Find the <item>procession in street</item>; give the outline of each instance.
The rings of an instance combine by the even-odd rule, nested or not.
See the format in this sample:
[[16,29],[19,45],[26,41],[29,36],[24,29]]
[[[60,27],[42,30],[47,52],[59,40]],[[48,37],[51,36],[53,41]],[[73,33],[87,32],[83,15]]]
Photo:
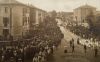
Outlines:
[[[98,2],[100,1],[96,0],[95,1],[80,0],[75,0],[77,1],[71,0],[72,1],[66,0],[50,0],[52,1],[46,0],[48,1],[42,0],[28,0],[30,1],[26,0],[0,0],[0,62],[100,62],[100,18],[100,6]],[[83,2],[87,4],[84,5]]]
[[[62,32],[63,34],[64,32],[64,38],[62,40],[61,44],[59,46],[57,51],[55,51],[54,58],[56,59],[53,59],[54,61],[51,60],[50,62],[67,62],[65,61],[74,62],[99,62],[100,61],[99,57],[100,59],[100,47],[97,47],[97,45],[94,46],[98,49],[96,50],[95,48],[91,47],[90,47],[86,44],[83,45],[83,43],[81,43],[83,40],[84,39],[84,42],[88,40],[86,39],[82,38],[79,36],[78,36],[75,34],[71,32],[63,26],[60,26],[60,23],[59,25]],[[67,52],[65,52],[66,49]],[[73,46],[74,44],[74,48]]]

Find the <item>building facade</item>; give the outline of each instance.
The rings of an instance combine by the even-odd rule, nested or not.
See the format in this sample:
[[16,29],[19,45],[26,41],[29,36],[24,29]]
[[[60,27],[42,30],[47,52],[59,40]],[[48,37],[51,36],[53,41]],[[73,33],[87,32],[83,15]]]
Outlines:
[[4,38],[6,40],[7,40],[12,37],[14,38],[12,39],[16,39],[21,38],[29,33],[31,26],[32,25],[38,24],[43,21],[43,20],[45,16],[44,12],[45,14],[46,12],[35,7],[23,4],[15,0],[2,0],[0,3],[0,36]]
[[94,16],[96,13],[96,8],[86,4],[86,5],[81,6],[75,9],[74,10],[74,20],[81,23],[86,22],[86,17],[92,13]]

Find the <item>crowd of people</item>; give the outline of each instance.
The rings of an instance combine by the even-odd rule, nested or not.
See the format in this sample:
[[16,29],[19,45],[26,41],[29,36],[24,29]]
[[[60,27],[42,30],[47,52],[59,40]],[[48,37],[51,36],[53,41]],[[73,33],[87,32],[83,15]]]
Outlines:
[[[85,53],[87,53],[88,48],[92,49],[94,52],[94,56],[97,57],[98,55],[99,50],[99,46],[95,45],[91,45],[91,47],[89,47],[85,44],[88,43],[89,41],[95,43],[95,42],[99,42],[99,39],[95,37],[93,33],[88,29],[82,26],[71,26],[66,28],[68,29],[74,34],[79,36],[81,37],[77,39],[77,45],[83,45],[84,54]],[[75,46],[73,41],[75,40],[73,38],[70,42],[70,47],[72,48],[72,52],[76,51],[75,50]],[[82,44],[80,43],[82,42],[81,39],[87,39],[89,40],[84,40],[86,43]]]
[[[75,45],[75,39],[72,38],[69,42],[72,54],[73,53],[75,52],[77,47]],[[99,55],[99,49],[96,47],[90,50],[92,50],[93,53],[94,51],[93,55],[94,57],[98,57]],[[92,53],[87,50],[91,48],[88,47],[84,44],[82,47],[83,50],[82,50],[85,54],[88,53]],[[77,38],[77,46],[79,46],[80,45],[81,47],[80,41],[80,40],[81,39]],[[66,48],[64,52],[66,53],[67,49]]]
[[43,21],[45,22],[41,23],[37,28],[36,26],[37,30],[33,31],[33,33],[30,33],[34,36],[33,37],[29,39],[25,39],[16,41],[13,42],[12,45],[9,46],[9,47],[6,45],[0,49],[0,62],[23,62],[27,61],[36,62],[44,62],[48,60],[49,56],[53,54],[54,51],[60,43],[63,37],[64,37],[60,30],[60,29],[57,25],[57,21],[56,23],[55,18],[48,17]]
[[79,25],[81,26],[72,26],[68,27],[70,31],[79,36],[83,38],[88,39],[92,38],[97,39],[95,35],[94,33],[93,35],[93,32],[87,28],[83,26]]

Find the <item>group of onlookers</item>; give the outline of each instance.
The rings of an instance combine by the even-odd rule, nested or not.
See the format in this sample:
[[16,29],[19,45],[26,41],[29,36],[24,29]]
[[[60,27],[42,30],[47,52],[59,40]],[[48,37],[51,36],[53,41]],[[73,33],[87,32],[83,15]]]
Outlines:
[[[24,62],[29,60],[29,61],[31,60],[33,62],[46,62],[44,61],[48,60],[49,56],[52,55],[55,49],[60,43],[62,38],[63,38],[63,34],[61,32],[59,27],[58,27],[56,22],[55,19],[47,19],[48,21],[47,23],[45,19],[45,22],[43,24],[39,25],[35,31],[33,31],[32,35],[34,36],[29,39],[18,40],[18,41],[12,43],[15,43],[11,45],[10,48],[6,48],[9,47],[5,45],[5,46],[1,48],[0,53],[0,61],[3,62]],[[50,21],[51,20],[53,21]]]
[[[84,48],[81,48],[84,50],[82,50],[86,55],[86,53],[90,53],[93,52],[93,56],[96,57],[98,57],[100,52],[99,49],[100,48],[96,46],[92,47],[89,47],[84,44],[83,46],[80,42],[81,41],[80,38],[77,38],[76,45],[78,46],[79,45]],[[72,48],[72,53],[76,52],[75,51],[75,48],[77,48],[75,45],[75,40],[72,38],[69,43],[70,45],[71,50]],[[93,50],[90,52],[87,50],[89,49]]]
[[[83,45],[83,49],[84,53],[87,53],[88,49],[92,49],[94,53],[94,57],[97,57],[99,52],[99,48],[100,49],[97,45],[91,45],[91,47],[89,47],[85,44],[81,44],[82,40],[81,42],[81,38],[83,39],[87,39],[91,40],[92,39],[91,43],[92,42],[95,42],[93,43],[98,42],[99,42],[100,39],[96,38],[96,36],[92,33],[93,32],[88,29],[82,26],[66,26],[65,28],[69,29],[72,33],[79,36],[80,38],[77,38],[77,45]],[[76,47],[75,46],[73,37],[70,41],[70,47],[72,48],[72,52],[74,52]],[[88,43],[89,41],[88,40],[84,40],[84,42]]]

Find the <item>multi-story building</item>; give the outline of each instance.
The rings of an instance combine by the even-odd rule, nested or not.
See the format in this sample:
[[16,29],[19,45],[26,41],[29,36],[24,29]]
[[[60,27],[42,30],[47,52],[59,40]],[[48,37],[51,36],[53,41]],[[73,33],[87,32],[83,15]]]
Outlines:
[[28,34],[31,27],[31,25],[40,24],[38,23],[42,22],[46,14],[46,12],[33,6],[26,5],[19,2],[15,0],[1,0],[0,3],[0,36],[2,37],[6,40],[10,38],[11,37],[13,37],[15,39],[20,38]]
[[47,12],[41,9],[31,6],[30,10],[30,14],[31,18],[30,16],[31,20],[31,25],[37,25],[41,23],[41,21],[42,23],[47,14]]
[[86,5],[81,6],[75,9],[74,10],[74,20],[81,23],[86,22],[85,19],[86,21],[86,17],[92,13],[94,16],[96,13],[96,8],[86,4]]

